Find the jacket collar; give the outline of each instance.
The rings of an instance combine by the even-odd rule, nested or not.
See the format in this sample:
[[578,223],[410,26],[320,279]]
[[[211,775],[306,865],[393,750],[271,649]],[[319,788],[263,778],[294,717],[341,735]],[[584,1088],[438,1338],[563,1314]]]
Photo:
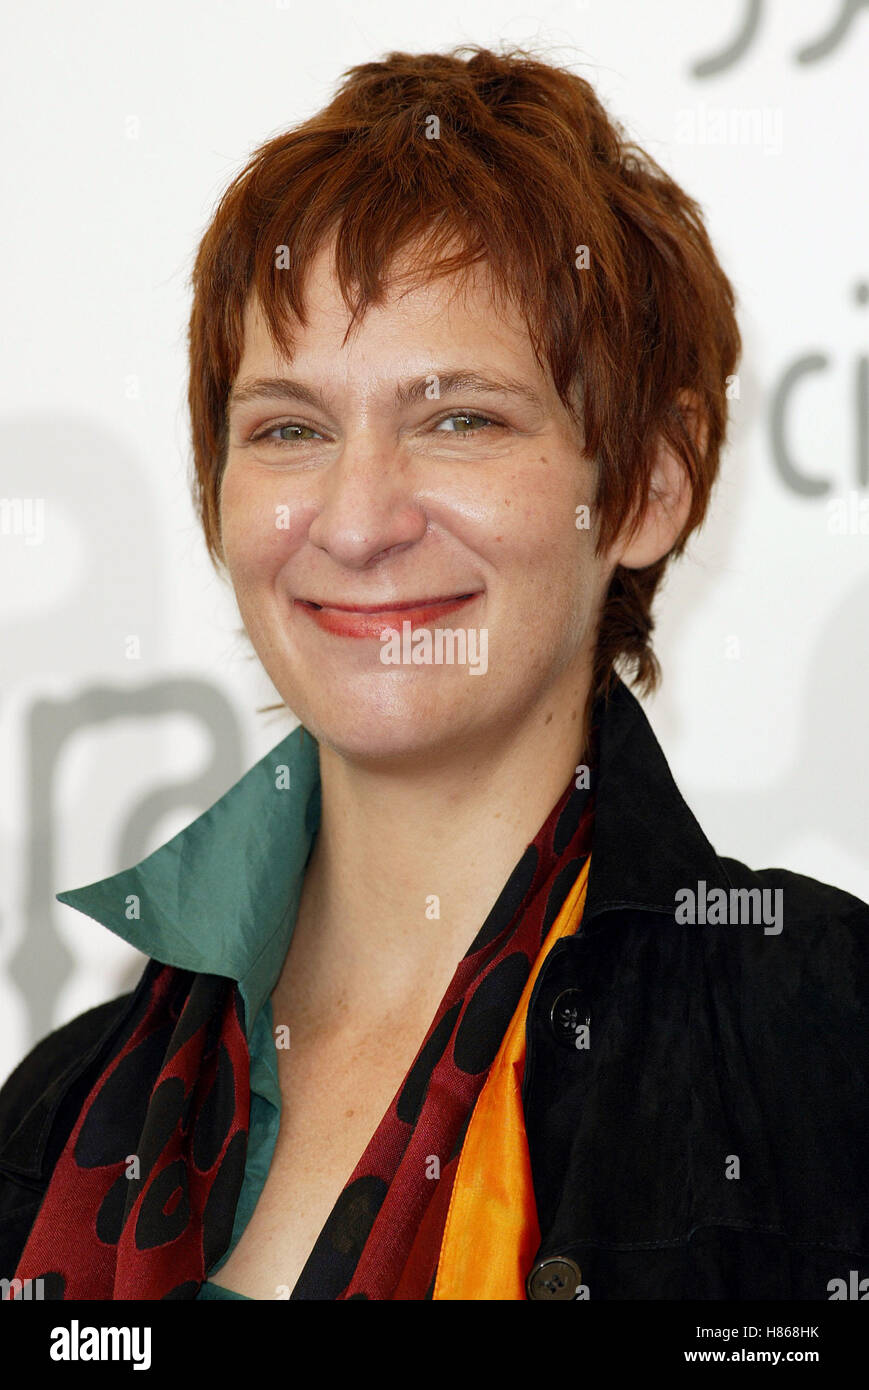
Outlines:
[[248,1035],[281,970],[296,918],[305,866],[320,820],[319,745],[301,725],[284,738],[196,820],[136,865],[83,887],[58,893],[57,899],[90,916],[149,957],[184,970],[228,977],[240,983]]
[[677,891],[703,880],[711,887],[729,887],[730,882],[721,861],[679,791],[660,746],[640,703],[622,680],[617,678],[607,701],[598,700],[591,723],[599,727],[598,768],[592,839],[592,856],[583,921],[584,927],[599,915],[620,908],[673,916]]
[[[186,970],[221,975],[239,981],[249,1028],[270,993],[287,952],[297,912],[304,870],[320,818],[319,758],[317,741],[301,726],[284,738],[223,796],[181,832],[133,867],[81,888],[57,893],[58,900],[86,913],[151,958]],[[605,702],[596,704],[593,720],[600,730],[591,864],[584,924],[609,911],[628,908],[645,912],[673,914],[676,890],[704,878],[712,887],[729,884],[718,857],[676,787],[662,750],[637,699],[619,679]]]

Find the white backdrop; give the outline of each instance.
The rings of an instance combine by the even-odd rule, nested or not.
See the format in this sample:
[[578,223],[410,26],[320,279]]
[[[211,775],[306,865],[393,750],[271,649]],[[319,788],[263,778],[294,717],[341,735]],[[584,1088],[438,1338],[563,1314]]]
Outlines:
[[54,892],[88,883],[143,857],[211,803],[290,727],[255,710],[276,697],[240,635],[235,602],[210,569],[189,500],[184,351],[192,256],[218,195],[257,144],[320,108],[347,66],[396,50],[441,50],[459,43],[533,43],[592,81],[610,111],[704,206],[713,242],[738,294],[745,346],[730,446],[708,524],[668,580],[657,607],[663,690],[646,707],[680,787],[718,851],[757,866],[786,866],[869,898],[867,723],[869,703],[869,179],[866,136],[869,23],[866,0],[725,0],[714,6],[683,0],[576,0],[532,7],[503,0],[441,0],[433,6],[351,0],[152,0],[148,3],[19,3],[5,7],[2,68],[4,322],[0,427],[0,762],[0,1079],[48,1028],[131,986],[143,959],[101,927],[54,900]]

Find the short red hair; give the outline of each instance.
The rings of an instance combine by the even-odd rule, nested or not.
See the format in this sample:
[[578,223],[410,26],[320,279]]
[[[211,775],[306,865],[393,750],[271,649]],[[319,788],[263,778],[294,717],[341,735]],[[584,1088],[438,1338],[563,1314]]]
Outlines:
[[[699,207],[606,113],[588,82],[519,48],[501,54],[478,46],[463,46],[445,54],[390,53],[384,60],[351,66],[332,101],[312,118],[261,145],[222,196],[195,259],[189,349],[194,497],[212,561],[222,565],[218,495],[227,446],[227,399],[243,352],[243,318],[248,296],[255,293],[275,342],[290,356],[292,319],[307,324],[302,293],[307,270],[323,241],[336,232],[335,273],[353,320],[383,298],[391,264],[402,249],[421,238],[420,279],[459,272],[481,259],[524,317],[539,361],[547,364],[560,399],[583,428],[585,453],[597,464],[597,554],[643,512],[658,441],[665,438],[689,472],[692,500],[685,527],[668,555],[643,570],[616,569],[601,613],[592,695],[608,688],[617,662],[645,693],[657,686],[661,671],[651,645],[652,601],[667,564],[705,517],[727,427],[726,381],[734,372],[741,348],[732,287],[714,254]],[[276,268],[276,249],[289,246],[289,269]],[[686,391],[696,406],[693,422],[679,403]],[[589,268],[576,268],[579,246],[589,247]]]

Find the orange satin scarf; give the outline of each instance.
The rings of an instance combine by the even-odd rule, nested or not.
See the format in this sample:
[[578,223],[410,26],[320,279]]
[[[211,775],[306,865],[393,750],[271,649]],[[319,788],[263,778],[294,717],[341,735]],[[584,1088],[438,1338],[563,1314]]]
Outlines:
[[525,1127],[521,1090],[525,1065],[527,1007],[544,959],[559,938],[575,933],[583,916],[590,863],[589,855],[542,946],[477,1102],[462,1146],[441,1245],[433,1300],[526,1300],[525,1280],[541,1242]]

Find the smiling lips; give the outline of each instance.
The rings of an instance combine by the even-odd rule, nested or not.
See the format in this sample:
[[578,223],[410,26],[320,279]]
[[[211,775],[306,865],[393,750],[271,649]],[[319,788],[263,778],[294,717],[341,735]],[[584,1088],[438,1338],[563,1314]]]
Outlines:
[[386,627],[402,632],[402,622],[410,622],[413,628],[424,626],[464,606],[477,597],[476,593],[442,598],[435,598],[393,603],[388,607],[373,605],[319,605],[307,600],[295,599],[295,605],[323,629],[336,635],[358,638],[378,638]]

